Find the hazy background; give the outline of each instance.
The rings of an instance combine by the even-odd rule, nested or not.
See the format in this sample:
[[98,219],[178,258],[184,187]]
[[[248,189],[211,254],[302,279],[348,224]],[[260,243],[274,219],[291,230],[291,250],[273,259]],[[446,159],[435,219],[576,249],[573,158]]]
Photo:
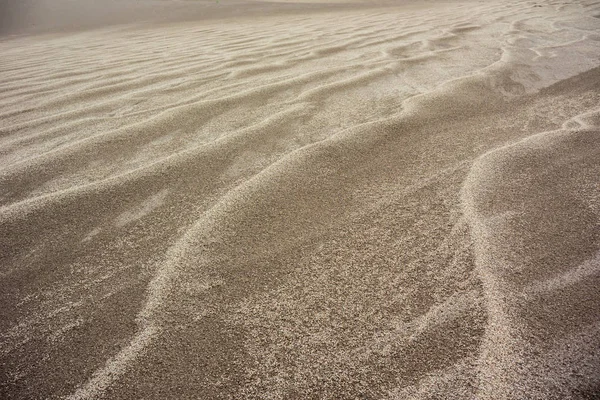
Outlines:
[[344,7],[339,1],[321,2],[302,1],[281,3],[274,7],[272,2],[240,0],[85,0],[0,0],[0,34],[15,34],[78,30],[127,23],[162,22],[185,21],[212,18],[228,17],[237,15],[250,16],[266,15],[283,12],[292,12],[300,9],[304,12],[312,8],[322,10],[327,7],[334,8]]

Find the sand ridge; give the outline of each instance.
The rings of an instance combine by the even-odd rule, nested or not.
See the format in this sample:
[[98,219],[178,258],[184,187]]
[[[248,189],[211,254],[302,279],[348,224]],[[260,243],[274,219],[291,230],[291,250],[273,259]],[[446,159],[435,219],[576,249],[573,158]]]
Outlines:
[[0,42],[5,59],[0,64],[0,177],[1,298],[0,351],[4,364],[0,394],[7,398],[440,398],[589,398],[597,394],[599,357],[596,283],[598,267],[598,87],[598,4],[515,2],[442,2],[428,8],[394,5],[291,13],[188,23],[110,27],[67,34],[14,37]]

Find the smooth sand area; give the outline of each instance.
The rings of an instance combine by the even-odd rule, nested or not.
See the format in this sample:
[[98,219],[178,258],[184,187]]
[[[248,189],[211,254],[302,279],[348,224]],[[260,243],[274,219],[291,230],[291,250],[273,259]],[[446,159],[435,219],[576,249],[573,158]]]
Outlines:
[[269,2],[109,1],[104,9],[88,1],[32,0],[4,3],[0,53],[0,399],[600,399],[600,3],[593,1],[525,1]]

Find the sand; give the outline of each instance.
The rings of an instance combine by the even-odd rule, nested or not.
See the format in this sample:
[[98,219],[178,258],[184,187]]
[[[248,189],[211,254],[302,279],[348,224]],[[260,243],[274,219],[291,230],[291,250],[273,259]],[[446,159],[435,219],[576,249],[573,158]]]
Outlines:
[[593,399],[600,394],[600,2],[578,1],[276,2],[113,1],[101,12],[89,2],[31,0],[3,4],[0,75],[0,399]]

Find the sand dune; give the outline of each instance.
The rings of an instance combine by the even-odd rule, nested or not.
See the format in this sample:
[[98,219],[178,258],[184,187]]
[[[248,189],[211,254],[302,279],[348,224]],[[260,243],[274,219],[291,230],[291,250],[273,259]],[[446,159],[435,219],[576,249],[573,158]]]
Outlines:
[[[584,399],[600,397],[600,64],[600,2],[518,1],[328,4],[228,3],[220,10],[141,19],[145,12],[163,10],[166,4],[137,4],[133,18],[102,19],[64,31],[65,25],[43,25],[46,33],[6,36],[0,39],[0,280],[0,358],[0,397],[9,399],[194,398]],[[179,8],[209,7],[209,3],[168,2]]]

